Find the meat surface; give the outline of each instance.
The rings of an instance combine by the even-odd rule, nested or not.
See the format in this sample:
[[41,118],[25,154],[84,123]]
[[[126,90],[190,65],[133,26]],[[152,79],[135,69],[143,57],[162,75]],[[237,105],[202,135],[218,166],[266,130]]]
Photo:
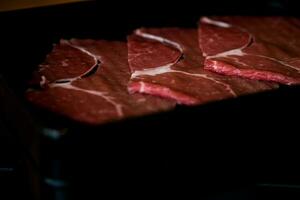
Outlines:
[[300,83],[300,19],[288,17],[243,17],[235,16],[233,17],[211,17],[213,18],[204,17],[200,19],[199,34],[199,43],[205,57],[205,69],[220,73],[221,74],[238,76],[252,79],[272,81],[289,85]]
[[74,120],[90,124],[96,125],[133,116],[138,116],[156,112],[170,110],[175,106],[175,102],[152,96],[139,94],[130,95],[127,90],[127,84],[130,78],[130,73],[127,58],[127,47],[125,42],[114,42],[99,40],[100,41],[90,40],[78,40],[74,39],[69,41],[62,40],[59,44],[55,45],[53,51],[47,56],[46,60],[35,74],[33,82],[40,81],[41,89],[29,89],[26,96],[29,101],[39,106],[68,117]]
[[231,77],[220,75],[203,69],[204,59],[198,45],[198,35],[196,29],[166,28],[159,29],[151,28],[143,28],[135,31],[132,35],[128,36],[128,58],[131,71],[131,79],[127,87],[131,93],[141,93],[154,95],[176,100],[178,104],[194,105],[238,96],[266,90],[277,87],[276,84],[252,80],[243,79],[236,77]]

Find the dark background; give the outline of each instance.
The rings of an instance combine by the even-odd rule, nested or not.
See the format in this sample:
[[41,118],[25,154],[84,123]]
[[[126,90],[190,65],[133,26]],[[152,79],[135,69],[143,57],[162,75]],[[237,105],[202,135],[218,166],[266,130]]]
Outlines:
[[[0,179],[10,195],[31,195],[39,189],[34,184],[36,173],[39,180],[44,183],[46,177],[70,183],[68,187],[55,187],[44,184],[42,190],[44,194],[43,199],[52,199],[68,195],[74,198],[103,197],[103,196],[141,198],[162,196],[168,198],[180,197],[184,198],[193,197],[222,199],[225,191],[228,197],[253,199],[256,194],[261,198],[269,197],[286,198],[298,193],[297,186],[300,182],[298,159],[299,148],[297,135],[300,94],[299,87],[283,87],[279,90],[191,108],[180,106],[171,112],[135,119],[131,119],[98,127],[90,127],[72,122],[60,116],[37,109],[26,102],[23,95],[32,72],[52,48],[52,44],[57,42],[62,38],[68,39],[73,37],[115,40],[125,40],[127,35],[134,29],[143,26],[161,27],[166,26],[195,27],[200,16],[207,15],[298,15],[297,1],[268,1],[264,0],[240,1],[149,1],[135,2],[99,1],[0,13],[1,34],[0,41],[1,56],[0,63],[0,115],[1,144],[0,165],[4,170],[0,174],[6,178]],[[67,130],[65,136],[55,140],[42,136],[46,127],[58,130]],[[261,189],[260,184],[284,184],[290,187]],[[35,144],[37,139],[41,145]]]

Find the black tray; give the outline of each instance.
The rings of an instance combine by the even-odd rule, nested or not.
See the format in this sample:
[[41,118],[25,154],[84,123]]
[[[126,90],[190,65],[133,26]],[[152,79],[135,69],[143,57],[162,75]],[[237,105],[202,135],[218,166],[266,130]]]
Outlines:
[[[64,38],[88,38],[114,40],[126,40],[126,35],[136,28],[143,26],[161,27],[166,26],[196,27],[198,18],[202,15],[232,14],[249,15],[271,15],[275,14],[286,15],[296,15],[295,9],[292,3],[287,1],[259,1],[259,7],[255,1],[246,6],[236,1],[226,1],[226,3],[207,2],[199,5],[194,1],[188,1],[184,4],[178,4],[170,1],[158,4],[154,1],[140,3],[111,1],[107,2],[99,1],[73,4],[1,13],[1,48],[4,56],[1,60],[1,87],[11,91],[2,94],[6,100],[2,102],[1,112],[12,132],[18,132],[25,146],[33,146],[27,136],[38,130],[35,136],[41,140],[40,157],[41,166],[35,168],[41,175],[41,180],[45,184],[42,188],[43,199],[69,195],[73,198],[87,198],[87,195],[103,197],[108,194],[112,197],[156,197],[162,192],[164,197],[195,196],[202,197],[231,188],[247,187],[262,183],[296,184],[300,182],[300,176],[297,161],[298,144],[293,135],[297,131],[300,96],[300,87],[282,87],[277,90],[194,107],[179,106],[173,111],[91,127],[71,121],[55,114],[40,110],[27,103],[24,98],[27,82],[33,71],[51,49],[53,44]],[[20,130],[15,127],[27,127]],[[51,191],[52,196],[44,191]]]

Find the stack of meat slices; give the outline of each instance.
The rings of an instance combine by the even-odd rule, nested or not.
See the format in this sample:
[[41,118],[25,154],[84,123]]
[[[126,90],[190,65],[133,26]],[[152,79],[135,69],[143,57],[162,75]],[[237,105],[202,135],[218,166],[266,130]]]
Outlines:
[[279,84],[300,84],[300,20],[295,18],[277,17],[201,17],[198,29],[168,28],[143,28],[135,30],[127,39],[127,43],[111,41],[79,40],[62,41],[56,45],[34,76],[32,83],[40,85],[40,89],[29,89],[26,94],[29,101],[42,107],[81,122],[95,125],[128,117],[145,115],[151,113],[171,110],[176,104],[197,105],[264,91],[277,88]]
[[66,41],[62,40],[59,44],[55,45],[53,51],[47,56],[46,60],[41,66],[34,76],[33,83],[38,83],[42,89],[29,89],[26,95],[28,100],[39,106],[68,117],[74,120],[93,125],[100,124],[128,117],[143,115],[155,112],[170,110],[175,106],[175,102],[147,95],[137,94],[129,94],[127,90],[127,84],[130,77],[130,73],[127,60],[127,47],[125,42],[118,42],[87,40],[74,40]]
[[300,20],[296,18],[280,17],[218,17],[210,18],[204,17],[200,19],[199,38],[199,43],[205,57],[205,69],[213,71],[221,74],[238,76],[251,79],[271,81],[289,85],[300,83]]

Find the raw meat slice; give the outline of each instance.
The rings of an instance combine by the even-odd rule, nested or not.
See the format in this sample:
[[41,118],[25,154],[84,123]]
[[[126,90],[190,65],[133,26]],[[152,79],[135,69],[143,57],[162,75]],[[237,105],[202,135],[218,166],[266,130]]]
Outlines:
[[135,92],[149,94],[176,100],[180,104],[192,105],[234,97],[241,95],[262,91],[277,87],[277,84],[263,82],[252,80],[247,80],[235,77],[230,77],[219,75],[203,69],[203,65],[204,59],[198,45],[198,37],[196,29],[164,28],[160,29],[150,28],[143,28],[135,31],[133,35],[128,36],[128,56],[129,64],[132,73],[128,88],[131,93]]
[[[59,44],[55,45],[51,53],[52,54],[47,55],[45,62],[39,66],[39,70],[34,73],[34,78],[32,81],[32,83],[42,82],[42,85],[46,83],[51,83],[55,82],[57,83],[61,82],[65,82],[77,79],[85,76],[92,72],[96,68],[97,68],[99,63],[98,60],[97,55],[94,55],[79,46],[71,45],[67,40],[61,40]],[[61,49],[64,49],[62,54]]]
[[236,16],[234,17],[214,17],[212,18],[204,17],[200,19],[199,34],[199,43],[205,57],[205,69],[227,75],[233,75],[252,79],[273,81],[284,84],[291,85],[300,83],[300,19],[285,17],[242,17]]
[[41,90],[29,89],[26,95],[29,101],[39,106],[81,122],[96,125],[127,117],[138,116],[156,112],[170,110],[175,106],[175,102],[147,95],[136,94],[131,96],[127,90],[127,84],[130,77],[130,73],[127,58],[127,47],[125,42],[116,42],[88,40],[73,40],[68,41],[62,40],[47,57],[45,62],[39,70]]

